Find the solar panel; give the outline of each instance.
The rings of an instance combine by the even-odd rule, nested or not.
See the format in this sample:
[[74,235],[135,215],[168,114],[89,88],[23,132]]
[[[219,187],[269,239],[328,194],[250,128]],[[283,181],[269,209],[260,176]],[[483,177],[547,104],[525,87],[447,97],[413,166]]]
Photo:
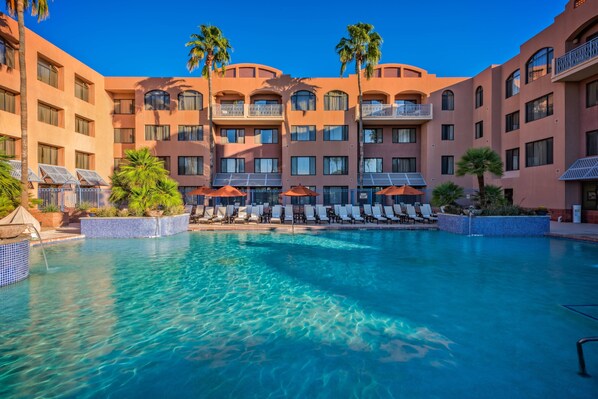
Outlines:
[[76,172],[80,179],[82,185],[97,186],[106,186],[108,185],[96,171],[81,169],[76,169]]
[[[11,165],[11,176],[20,181],[21,179],[21,162],[16,160],[9,160],[9,164]],[[39,182],[43,183],[43,180],[38,177],[29,167],[28,169],[28,181],[31,182]]]
[[66,168],[59,166],[49,165],[43,164],[39,164],[40,173],[46,182],[49,179],[51,184],[74,184],[79,185],[79,180],[72,175]]
[[213,186],[218,187],[226,185],[230,185],[234,187],[282,187],[282,181],[281,174],[277,173],[216,173],[213,183]]
[[427,185],[421,173],[364,173],[364,186],[373,187],[383,187],[392,185],[399,186],[405,185],[416,186],[425,186]]
[[575,161],[559,179],[559,180],[564,181],[587,180],[593,180],[598,179],[598,156],[591,157],[581,158]]

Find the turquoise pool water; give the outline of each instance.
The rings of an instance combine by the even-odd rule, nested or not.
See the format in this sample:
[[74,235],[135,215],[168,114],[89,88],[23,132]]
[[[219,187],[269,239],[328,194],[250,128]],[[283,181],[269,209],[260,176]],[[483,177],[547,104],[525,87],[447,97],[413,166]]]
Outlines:
[[51,246],[46,249],[51,270],[46,273],[39,248],[33,249],[33,274],[27,281],[0,290],[0,397],[4,399],[45,397],[116,398],[187,397],[226,398],[298,397],[303,398],[597,398],[598,389],[598,344],[585,345],[589,379],[577,376],[576,339],[598,334],[598,322],[561,306],[598,304],[598,245],[553,239],[464,237],[440,232],[355,231],[289,235],[282,233],[189,233],[161,239],[115,240],[89,240]]

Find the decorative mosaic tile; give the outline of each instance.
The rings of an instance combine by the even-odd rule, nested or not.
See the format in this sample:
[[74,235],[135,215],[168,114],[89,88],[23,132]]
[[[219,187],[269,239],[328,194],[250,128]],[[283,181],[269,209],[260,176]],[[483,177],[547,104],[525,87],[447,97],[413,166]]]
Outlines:
[[30,248],[28,239],[16,242],[12,242],[7,244],[0,244],[0,287],[18,282],[28,277],[29,275],[29,252]]

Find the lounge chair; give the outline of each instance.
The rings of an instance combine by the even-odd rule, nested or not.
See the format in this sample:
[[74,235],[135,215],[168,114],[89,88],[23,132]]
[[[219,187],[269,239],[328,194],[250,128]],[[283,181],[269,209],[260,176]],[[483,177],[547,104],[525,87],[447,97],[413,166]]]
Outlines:
[[414,221],[414,223],[417,222],[425,223],[425,219],[421,217],[417,216],[415,209],[413,205],[405,205],[406,211],[407,214],[409,219]]
[[401,221],[400,218],[395,216],[394,213],[394,212],[391,206],[384,206],[383,208],[384,212],[384,216],[391,222],[399,223]]
[[200,223],[211,223],[213,219],[214,215],[214,208],[212,207],[208,207],[206,208],[203,216],[197,220],[199,224]]
[[294,205],[285,205],[284,210],[284,217],[283,222],[287,222],[288,221],[292,223],[294,219],[293,206]]
[[197,223],[199,219],[203,216],[204,212],[204,205],[197,205],[194,210],[190,217],[191,222]]
[[408,222],[409,219],[408,216],[403,210],[400,204],[394,204],[393,207],[394,214],[400,218],[401,220],[401,222]]
[[365,219],[361,216],[359,207],[357,206],[352,206],[352,209],[351,216],[355,224],[357,222],[365,223]]
[[227,205],[226,210],[226,220],[227,222],[232,221],[233,215],[234,217],[235,211],[237,209],[234,205]]
[[247,212],[247,206],[240,206],[238,210],[237,216],[234,219],[234,223],[247,223],[247,222],[249,215]]
[[270,223],[282,223],[281,216],[282,210],[282,206],[280,205],[274,205],[272,209],[272,214],[270,219]]
[[219,206],[217,210],[217,214],[216,215],[213,219],[212,221],[214,222],[218,222],[222,223],[226,221],[227,213],[227,207],[225,206]]
[[316,222],[318,222],[317,221],[314,214],[314,209],[312,205],[305,205],[304,208],[305,223],[307,223],[311,221]]
[[365,217],[366,222],[369,222],[374,220],[373,214],[372,211],[372,206],[369,204],[364,204],[363,207],[363,209]]
[[339,213],[338,215],[340,220],[343,225],[345,221],[347,221],[351,223],[353,222],[352,218],[348,216],[347,211],[347,209],[343,206],[339,206]]
[[317,222],[319,223],[323,221],[325,221],[329,223],[330,225],[330,220],[327,215],[327,210],[324,206],[320,206],[316,209],[318,209],[317,218]]
[[248,220],[248,222],[252,222],[259,223],[261,222],[261,217],[260,213],[259,208],[258,206],[252,206],[251,211],[251,215]]
[[186,213],[191,214],[193,209],[193,205],[189,204],[185,204],[187,205],[184,205],[184,213]]
[[423,218],[428,220],[432,222],[438,221],[438,217],[433,213],[429,204],[422,204],[420,207],[420,212]]
[[382,216],[381,206],[379,205],[375,205],[372,209],[372,215],[374,219],[375,219],[377,224],[381,221],[386,223],[387,222],[389,221],[386,217]]

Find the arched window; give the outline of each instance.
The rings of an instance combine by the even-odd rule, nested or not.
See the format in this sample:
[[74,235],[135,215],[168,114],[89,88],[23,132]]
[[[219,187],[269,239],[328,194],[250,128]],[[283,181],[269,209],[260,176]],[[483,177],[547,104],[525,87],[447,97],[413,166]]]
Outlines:
[[348,108],[348,95],[342,91],[334,90],[336,91],[331,91],[325,94],[324,99],[324,110],[341,110],[346,111]]
[[182,92],[178,96],[178,110],[200,110],[203,108],[202,101],[202,94],[196,91],[190,90]]
[[144,98],[145,110],[168,110],[170,107],[170,97],[168,93],[164,91],[160,90],[154,90],[145,94]]
[[478,108],[482,106],[483,104],[483,90],[482,86],[478,86],[476,89],[475,94],[475,108]]
[[534,54],[526,64],[526,83],[529,83],[543,76],[552,72],[553,48],[546,47],[540,50]]
[[508,98],[514,95],[519,93],[520,89],[520,71],[519,69],[515,71],[507,78],[506,83],[506,98]]
[[303,111],[314,110],[316,109],[316,97],[312,92],[305,90],[295,92],[291,97],[292,110],[299,110]]
[[445,90],[442,94],[442,104],[441,109],[444,110],[454,110],[454,93],[450,90]]

